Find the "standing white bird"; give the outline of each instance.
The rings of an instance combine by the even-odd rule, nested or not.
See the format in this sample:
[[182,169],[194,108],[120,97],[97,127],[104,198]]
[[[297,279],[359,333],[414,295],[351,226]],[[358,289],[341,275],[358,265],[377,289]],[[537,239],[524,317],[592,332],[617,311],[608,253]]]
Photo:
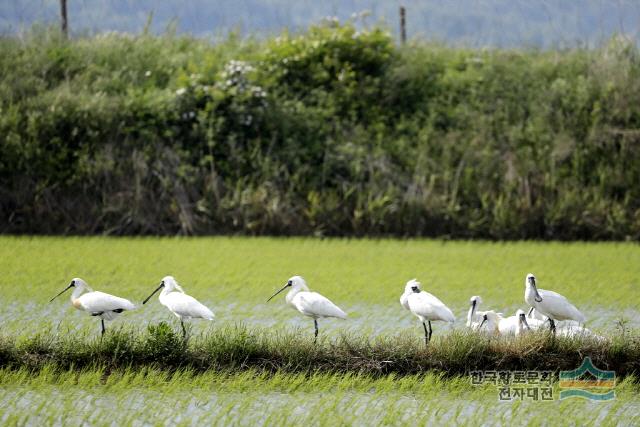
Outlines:
[[201,318],[209,320],[214,320],[214,313],[208,308],[191,296],[186,294],[182,288],[172,276],[165,276],[158,287],[143,301],[143,305],[157,292],[162,289],[159,299],[160,303],[180,319],[184,338],[186,338],[186,331],[183,320],[193,318]]
[[333,317],[343,319],[347,319],[347,314],[327,298],[316,292],[311,292],[308,287],[305,280],[300,276],[294,276],[289,279],[285,285],[268,299],[267,302],[286,289],[290,288],[285,298],[286,302],[302,314],[314,318],[315,336],[314,342],[317,342],[318,330],[318,324],[317,319],[322,318]]
[[97,316],[101,318],[101,337],[105,332],[105,320],[113,320],[125,310],[133,310],[137,307],[133,303],[126,299],[98,291],[94,291],[89,287],[85,281],[79,278],[74,278],[66,288],[49,301],[51,302],[70,288],[74,288],[70,299],[74,308],[88,312],[92,316]]
[[415,278],[407,282],[404,292],[400,298],[400,302],[403,307],[419,318],[423,326],[425,334],[425,345],[428,346],[432,333],[431,321],[443,321],[451,323],[455,322],[455,317],[450,309],[435,296],[420,289],[421,285]]
[[561,321],[564,320],[574,320],[580,323],[585,323],[585,316],[563,296],[555,292],[541,289],[537,289],[536,279],[533,274],[527,274],[525,281],[525,301],[533,308],[541,314],[548,317],[551,331],[556,334],[555,320]]

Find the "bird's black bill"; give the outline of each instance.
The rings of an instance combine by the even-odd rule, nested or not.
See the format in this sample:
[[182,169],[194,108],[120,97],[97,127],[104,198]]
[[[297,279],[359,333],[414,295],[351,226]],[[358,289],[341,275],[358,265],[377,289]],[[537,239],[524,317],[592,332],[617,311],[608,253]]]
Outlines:
[[50,300],[49,302],[51,302],[57,298],[57,297],[61,295],[73,286],[74,285],[70,284],[62,291]]
[[143,305],[147,303],[146,302],[161,289],[164,287],[164,283],[162,283],[146,298],[142,303]]
[[538,292],[536,285],[534,283],[533,287],[535,296],[534,294],[534,298],[537,303],[542,302],[543,299]]
[[542,302],[543,298],[539,295],[535,281],[535,280],[532,276],[529,280],[529,282],[532,287],[534,291],[534,298],[536,302]]
[[527,330],[530,330],[530,326],[529,326],[524,313],[523,312],[520,316],[520,321]]
[[488,319],[486,315],[485,316],[484,314],[483,319],[479,326],[478,325],[478,329],[479,331],[487,320]]
[[283,287],[270,297],[267,301],[268,302],[277,295],[291,285],[288,283],[283,286]]

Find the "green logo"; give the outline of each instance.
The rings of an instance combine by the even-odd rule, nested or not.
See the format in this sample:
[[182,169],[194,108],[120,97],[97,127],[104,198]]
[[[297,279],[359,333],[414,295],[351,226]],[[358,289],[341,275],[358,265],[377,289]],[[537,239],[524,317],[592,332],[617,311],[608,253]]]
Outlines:
[[594,366],[590,357],[586,357],[579,368],[569,371],[561,371],[559,377],[560,400],[573,397],[579,397],[591,400],[604,401],[615,399],[615,372],[598,369]]

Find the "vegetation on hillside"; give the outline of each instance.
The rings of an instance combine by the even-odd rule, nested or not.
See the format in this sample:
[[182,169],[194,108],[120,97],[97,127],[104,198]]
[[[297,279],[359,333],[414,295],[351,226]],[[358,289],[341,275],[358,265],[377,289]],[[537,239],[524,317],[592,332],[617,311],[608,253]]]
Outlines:
[[48,31],[35,31],[22,38],[0,38],[0,232],[9,233],[205,234],[214,233],[330,235],[374,235],[581,239],[640,239],[640,53],[635,46],[615,38],[598,50],[541,51],[456,49],[418,42],[399,48],[382,28],[362,29],[329,21],[300,34],[284,34],[264,40],[230,38],[214,45],[191,37],[111,34],[65,41]]

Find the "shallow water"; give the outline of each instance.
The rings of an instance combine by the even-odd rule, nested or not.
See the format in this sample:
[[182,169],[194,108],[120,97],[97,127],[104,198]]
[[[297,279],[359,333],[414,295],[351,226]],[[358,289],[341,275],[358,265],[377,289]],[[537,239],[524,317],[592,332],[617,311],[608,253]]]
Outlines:
[[285,393],[275,392],[227,393],[223,390],[190,389],[186,383],[182,388],[166,393],[160,393],[147,389],[134,388],[116,392],[98,387],[90,388],[65,388],[53,385],[31,389],[15,386],[0,389],[0,425],[131,425],[135,426],[158,425],[209,425],[216,423],[223,425],[278,425],[304,422],[313,425],[357,425],[447,423],[461,424],[550,422],[549,411],[559,417],[569,417],[579,423],[634,425],[639,419],[640,401],[625,398],[607,402],[596,402],[577,400],[558,402],[499,402],[490,392],[479,400],[471,395],[445,392],[415,396],[392,392],[382,394],[350,391],[312,393],[304,392]]
[[[73,308],[67,299],[48,304],[30,301],[11,304],[0,304],[0,321],[4,333],[31,334],[47,330],[63,334],[81,330],[100,333],[100,320]],[[203,300],[214,312],[217,318],[212,322],[197,319],[190,322],[193,334],[205,333],[213,328],[242,324],[249,327],[258,326],[274,330],[295,328],[313,335],[313,321],[289,307],[281,300],[253,305],[235,302],[215,302]],[[349,319],[319,319],[320,334],[333,337],[343,333],[351,335],[363,335],[371,337],[409,332],[421,337],[423,332],[418,320],[399,304],[384,305],[341,305],[349,315]],[[604,335],[619,334],[621,319],[628,328],[640,328],[640,311],[630,308],[616,310],[599,307],[580,307],[587,318],[587,327]],[[107,328],[133,325],[141,328],[164,321],[180,328],[178,319],[155,299],[131,312],[125,312],[112,322],[106,322]],[[465,327],[466,307],[453,308],[457,318],[453,328],[460,329]],[[433,322],[434,336],[448,333],[451,327],[441,322]],[[511,315],[521,306],[495,307],[495,309]]]

